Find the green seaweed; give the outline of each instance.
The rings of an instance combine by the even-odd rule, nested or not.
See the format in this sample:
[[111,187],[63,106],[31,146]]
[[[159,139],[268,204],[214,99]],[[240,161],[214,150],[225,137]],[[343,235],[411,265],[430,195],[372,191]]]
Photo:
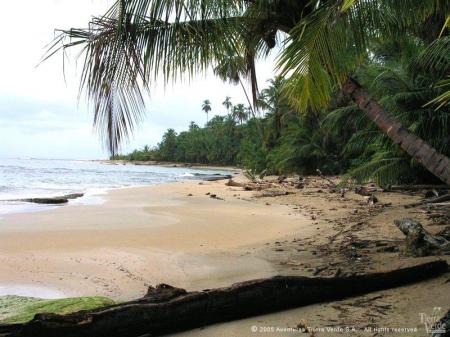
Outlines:
[[47,313],[66,314],[83,310],[89,310],[114,304],[114,301],[105,297],[84,297],[47,300],[37,298],[16,296],[4,296],[0,298],[0,323],[21,323],[29,321],[38,313]]

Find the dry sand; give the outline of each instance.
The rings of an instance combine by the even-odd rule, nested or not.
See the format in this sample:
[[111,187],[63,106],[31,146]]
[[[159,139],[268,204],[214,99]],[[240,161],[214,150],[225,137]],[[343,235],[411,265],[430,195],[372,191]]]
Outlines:
[[[421,208],[406,209],[402,206],[420,197],[396,193],[376,193],[381,202],[369,206],[362,196],[349,192],[343,197],[336,193],[321,178],[308,178],[304,189],[298,190],[288,185],[283,186],[294,194],[272,198],[255,198],[255,192],[225,186],[224,181],[199,183],[194,181],[156,186],[113,190],[106,195],[104,204],[91,206],[69,205],[54,210],[35,213],[10,215],[0,220],[0,286],[4,289],[9,286],[42,287],[71,296],[88,295],[104,295],[120,301],[142,296],[149,285],[164,283],[193,290],[229,285],[234,282],[280,274],[290,275],[329,276],[339,273],[369,272],[413,265],[433,258],[411,258],[402,253],[404,237],[393,224],[394,219],[409,216],[417,218],[432,232],[438,232],[448,221],[449,212],[444,209],[428,210]],[[317,332],[315,336],[425,336],[424,326],[420,321],[420,312],[431,314],[434,307],[442,307],[441,315],[450,306],[450,286],[448,274],[430,281],[338,302],[317,305],[209,327],[180,334],[184,336],[275,336],[312,335],[293,331],[279,331],[302,324],[317,328],[342,327],[344,331]],[[362,331],[365,327],[394,328],[418,328],[417,332]],[[211,198],[207,193],[213,193],[223,200]],[[346,332],[345,328],[354,326],[356,331]]]

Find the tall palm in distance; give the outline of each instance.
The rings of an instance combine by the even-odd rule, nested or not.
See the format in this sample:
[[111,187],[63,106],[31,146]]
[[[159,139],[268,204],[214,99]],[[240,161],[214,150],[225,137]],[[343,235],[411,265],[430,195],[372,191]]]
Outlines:
[[242,126],[244,120],[247,120],[248,116],[247,108],[243,105],[245,104],[238,104],[233,107],[233,113],[232,111],[233,117],[234,119],[239,121]]
[[[240,85],[244,93],[253,115],[255,118],[255,109],[257,105],[257,100],[258,88],[256,78],[256,72],[253,61],[248,65],[247,60],[243,57],[239,55],[233,55],[233,56],[222,58],[218,63],[214,70],[215,75],[219,77],[223,81],[235,85],[241,84]],[[249,95],[242,79],[250,80],[250,83],[252,87],[253,105]]]
[[203,110],[206,114],[207,119],[206,124],[208,124],[209,120],[208,115],[211,110],[212,110],[211,103],[208,99],[206,100],[204,100],[202,104],[202,112]]
[[222,105],[226,108],[228,116],[230,116],[230,109],[231,109],[233,105],[231,101],[231,97],[227,96],[226,96],[225,100],[222,103]]
[[[141,90],[148,87],[150,81],[162,74],[166,81],[202,72],[237,54],[245,60],[250,76],[254,98],[257,91],[254,63],[256,58],[264,58],[280,41],[287,47],[282,50],[278,63],[282,76],[289,80],[289,98],[300,111],[323,109],[330,102],[333,92],[341,88],[359,107],[360,111],[373,121],[381,131],[441,180],[450,183],[450,160],[404,126],[368,94],[351,75],[370,55],[371,44],[377,40],[396,35],[414,34],[428,45],[437,38],[450,11],[450,2],[441,0],[406,1],[376,0],[359,1],[355,0],[305,1],[291,0],[277,1],[255,0],[207,0],[199,2],[195,0],[119,0],[106,15],[93,19],[88,29],[65,30],[59,38],[65,48],[82,44],[86,57],[82,77],[82,87],[93,101],[95,109],[94,123],[106,140],[109,150],[114,153],[124,138],[128,137],[144,111],[144,101]],[[448,67],[443,67],[436,75],[436,79],[444,79],[448,73]],[[287,33],[277,40],[278,32]],[[440,61],[428,58],[433,64]]]

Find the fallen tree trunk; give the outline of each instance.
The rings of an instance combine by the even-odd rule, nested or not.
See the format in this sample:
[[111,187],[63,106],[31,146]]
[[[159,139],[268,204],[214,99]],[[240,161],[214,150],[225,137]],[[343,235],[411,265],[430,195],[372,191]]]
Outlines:
[[293,194],[292,192],[276,190],[265,190],[267,191],[263,191],[259,194],[255,195],[256,198],[271,197],[285,196],[288,195]]
[[450,253],[450,241],[448,241],[444,235],[434,235],[425,230],[419,222],[413,219],[406,218],[404,219],[394,221],[395,225],[406,235],[406,246],[409,253],[416,256],[426,256],[431,255],[446,254]]
[[399,286],[424,280],[447,272],[448,266],[445,261],[436,261],[392,271],[355,276],[328,278],[315,278],[288,276],[281,276],[238,283],[230,287],[207,290],[200,292],[190,292],[165,285],[150,290],[148,296],[140,300],[95,310],[76,313],[63,316],[51,314],[39,314],[31,321],[23,325],[6,326],[0,327],[0,336],[5,337],[136,337],[148,334],[154,336],[201,327],[210,324],[248,317],[321,302],[327,302]]
[[439,190],[450,190],[450,185],[446,185],[440,184],[442,185],[394,185],[390,186],[385,190],[390,191],[400,191],[407,190],[411,191],[424,190],[434,190],[432,189]]
[[261,191],[261,190],[269,188],[274,187],[274,185],[270,183],[260,182],[255,182],[243,183],[237,182],[230,178],[225,184],[226,186],[233,187],[240,187],[247,191]]
[[403,206],[406,208],[410,208],[426,204],[440,203],[443,202],[450,201],[450,194],[447,194],[442,196],[428,199],[423,200],[419,202]]
[[70,194],[66,195],[53,197],[33,198],[17,199],[9,200],[7,201],[18,202],[24,202],[40,204],[63,204],[67,203],[72,199],[76,199],[84,196],[84,193],[73,193],[75,194]]
[[204,181],[208,181],[210,182],[224,180],[231,179],[232,176],[230,175],[221,175],[221,174],[205,175],[199,174],[195,176],[198,177],[199,177]]
[[226,184],[225,184],[226,186],[235,187],[245,187],[245,184],[237,182],[230,178]]

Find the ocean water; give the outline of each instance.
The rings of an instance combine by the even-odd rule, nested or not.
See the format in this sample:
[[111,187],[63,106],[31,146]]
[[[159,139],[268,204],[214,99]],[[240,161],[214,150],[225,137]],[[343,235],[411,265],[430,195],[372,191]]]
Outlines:
[[102,196],[108,189],[126,187],[158,184],[188,179],[199,179],[202,175],[217,174],[229,174],[229,172],[220,170],[136,165],[129,164],[125,165],[114,165],[100,162],[75,160],[14,159],[0,159],[0,218],[2,214],[45,210],[59,206],[41,205],[10,200],[17,199],[56,196],[60,196],[73,193],[85,193],[84,197],[70,201],[69,204],[91,204],[104,202]]

